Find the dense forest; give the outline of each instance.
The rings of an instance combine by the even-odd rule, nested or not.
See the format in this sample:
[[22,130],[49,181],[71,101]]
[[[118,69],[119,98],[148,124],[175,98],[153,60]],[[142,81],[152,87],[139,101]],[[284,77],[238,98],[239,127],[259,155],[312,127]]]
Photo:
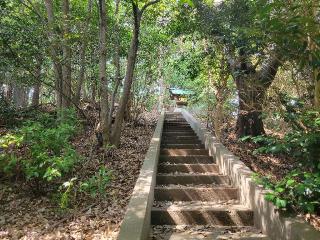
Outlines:
[[169,96],[169,88],[173,87],[190,91],[187,108],[223,143],[254,171],[256,181],[271,191],[266,197],[279,208],[301,214],[313,225],[319,228],[320,222],[320,5],[318,0],[227,0],[223,1],[203,0],[9,0],[0,2],[0,239],[58,239],[71,236],[75,239],[92,238],[113,239],[118,230],[160,112],[174,109],[175,103]]

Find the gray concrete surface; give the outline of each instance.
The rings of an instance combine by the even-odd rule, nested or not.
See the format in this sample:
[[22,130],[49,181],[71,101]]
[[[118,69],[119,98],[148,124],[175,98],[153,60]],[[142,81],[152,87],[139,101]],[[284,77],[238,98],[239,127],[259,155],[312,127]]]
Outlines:
[[135,186],[123,221],[120,227],[120,230],[118,238],[120,240],[143,240],[148,239],[149,235],[150,228],[151,222],[151,210],[154,198],[154,189],[156,178],[157,168],[160,150],[162,130],[163,126],[164,118],[164,113],[163,111],[159,119],[147,153],[145,159]]

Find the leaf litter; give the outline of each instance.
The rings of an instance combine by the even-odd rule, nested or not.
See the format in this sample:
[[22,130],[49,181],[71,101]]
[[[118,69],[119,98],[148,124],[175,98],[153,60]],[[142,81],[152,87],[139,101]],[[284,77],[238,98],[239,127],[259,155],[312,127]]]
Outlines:
[[[63,210],[58,207],[57,201],[53,200],[55,196],[50,192],[51,188],[48,185],[45,194],[36,195],[25,182],[18,179],[13,180],[3,179],[0,175],[0,239],[20,239],[25,240],[42,239],[46,240],[57,239],[116,239],[121,222],[123,218],[147,150],[154,130],[157,117],[156,113],[145,114],[142,122],[136,124],[128,123],[124,124],[120,145],[119,149],[113,149],[103,150],[96,147],[95,133],[93,127],[87,126],[73,141],[73,145],[82,156],[83,159],[81,159],[69,177],[76,177],[79,181],[93,175],[101,165],[112,171],[112,178],[106,189],[105,197],[92,197],[88,194],[83,194],[77,193],[69,209]],[[89,111],[90,119],[97,119],[97,115],[96,111]]]

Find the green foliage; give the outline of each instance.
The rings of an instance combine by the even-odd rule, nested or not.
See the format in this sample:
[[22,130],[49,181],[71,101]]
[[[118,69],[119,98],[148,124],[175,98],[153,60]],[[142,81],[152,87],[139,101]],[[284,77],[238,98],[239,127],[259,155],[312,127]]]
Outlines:
[[72,193],[74,193],[75,188],[75,184],[76,178],[73,178],[68,181],[63,183],[59,190],[60,190],[61,193],[60,200],[59,204],[60,208],[65,209],[69,207]]
[[269,154],[285,154],[289,156],[293,157],[299,160],[312,169],[317,169],[318,165],[320,164],[319,160],[320,160],[320,113],[316,111],[295,112],[291,111],[292,112],[287,111],[284,117],[286,120],[291,119],[293,130],[285,134],[283,138],[278,138],[273,136],[269,136],[263,135],[254,137],[246,136],[240,139],[242,141],[246,141],[251,140],[251,141],[260,145],[253,153],[256,154],[266,153]]
[[105,196],[106,191],[105,190],[110,181],[112,177],[112,172],[107,169],[104,166],[99,168],[98,172],[96,174],[85,181],[80,183],[80,191],[89,193],[92,197],[96,197],[97,195],[102,197],[106,197]]
[[[64,112],[58,112],[59,116],[63,114],[63,118],[59,117],[56,119],[52,116],[48,114],[44,114],[38,117],[38,120],[28,121],[18,130],[13,134],[8,134],[0,138],[1,147],[5,149],[5,150],[0,159],[0,171],[1,171],[9,175],[15,175],[19,174],[18,170],[22,172],[24,176],[28,180],[32,180],[39,183],[43,181],[48,182],[61,177],[66,173],[70,171],[74,164],[77,160],[78,156],[69,141],[76,131],[78,127],[76,116],[74,110],[64,110]],[[19,154],[19,149],[23,153]]]
[[262,177],[258,175],[254,175],[254,178],[257,183],[262,185],[271,191],[266,194],[266,200],[273,202],[277,207],[281,209],[288,208],[299,210],[309,213],[313,213],[320,209],[320,171],[314,173],[306,172],[298,170],[294,170],[288,174],[281,180],[275,183],[271,181],[269,177]]
[[294,209],[309,213],[312,213],[319,210],[320,206],[320,144],[320,113],[316,111],[302,111],[299,101],[286,101],[286,107],[287,111],[284,114],[284,119],[292,125],[292,131],[285,134],[282,139],[271,136],[262,136],[252,137],[246,136],[240,140],[245,141],[250,140],[260,145],[254,152],[256,154],[262,153],[277,154],[285,154],[299,160],[301,168],[292,171],[279,181],[275,182],[271,181],[269,177],[254,176],[255,181],[271,191],[266,194],[266,199],[274,203],[278,208],[285,209]]

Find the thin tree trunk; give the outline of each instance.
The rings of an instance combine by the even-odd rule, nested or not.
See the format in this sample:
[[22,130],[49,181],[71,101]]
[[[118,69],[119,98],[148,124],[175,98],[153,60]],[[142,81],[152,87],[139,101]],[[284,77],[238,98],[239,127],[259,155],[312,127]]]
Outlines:
[[119,22],[119,10],[120,0],[116,0],[116,9],[115,11],[116,21],[114,29],[115,35],[115,52],[114,57],[115,73],[114,80],[115,84],[113,94],[112,92],[110,107],[108,117],[108,124],[109,128],[111,128],[112,122],[112,118],[114,110],[115,103],[120,83],[121,83],[121,79],[120,74],[121,74],[120,69],[121,71],[120,60],[120,41]]
[[32,106],[34,107],[38,107],[40,102],[40,83],[36,83],[33,88],[32,102]]
[[62,67],[59,58],[60,47],[55,36],[56,35],[54,30],[55,26],[55,18],[53,10],[53,4],[52,0],[45,0],[45,5],[47,14],[48,28],[48,38],[50,42],[50,54],[53,64],[54,71],[55,77],[55,82],[56,100],[57,106],[59,109],[62,105],[62,83],[63,79],[62,74]]
[[120,142],[120,139],[121,129],[124,117],[125,112],[129,98],[131,88],[132,84],[135,65],[137,54],[139,41],[140,21],[141,19],[137,7],[135,7],[134,11],[135,13],[135,17],[134,15],[135,20],[133,32],[133,36],[131,42],[128,56],[126,74],[124,82],[123,90],[116,117],[113,129],[112,136],[112,143],[118,146]]
[[106,29],[107,25],[106,14],[106,5],[105,0],[99,0],[100,27],[100,31],[99,35],[100,43],[99,71],[100,87],[100,106],[101,110],[100,115],[101,129],[102,131],[103,145],[106,146],[110,143],[110,130],[108,126],[108,112],[109,108],[108,89],[108,83],[106,73],[106,62],[107,58],[106,45]]
[[[159,79],[159,91],[160,89],[159,95],[158,112],[161,112],[163,108],[164,104],[164,96],[165,92],[164,85],[164,81],[162,71],[162,61],[159,61],[158,69]],[[159,60],[160,60],[163,54],[163,51],[161,47],[160,51]]]
[[88,14],[86,18],[85,25],[83,32],[83,38],[80,50],[80,67],[79,78],[76,86],[75,97],[75,103],[78,104],[79,104],[81,95],[81,92],[85,77],[86,65],[86,52],[88,41],[87,33],[88,31],[89,26],[88,22],[89,22],[91,18],[92,6],[92,0],[88,0]]
[[72,54],[70,45],[70,41],[68,40],[70,33],[70,26],[69,20],[70,22],[70,16],[69,18],[70,11],[69,0],[62,0],[62,4],[63,24],[63,40],[62,47],[63,57],[62,74],[63,78],[62,87],[62,107],[66,108],[71,106],[71,101],[71,54]]
[[134,71],[139,43],[139,37],[141,18],[145,10],[150,6],[160,1],[158,0],[152,1],[147,3],[139,10],[138,6],[135,1],[132,0],[133,14],[134,19],[133,34],[128,54],[127,66],[122,95],[120,101],[119,108],[116,115],[115,122],[112,133],[111,138],[113,144],[119,147],[120,141],[121,128],[124,118],[125,111],[129,100],[132,83],[133,79]]
[[43,59],[42,61],[41,57],[39,57],[36,59],[37,63],[35,69],[35,83],[33,87],[32,104],[32,106],[36,107],[39,106],[40,99],[40,95],[41,77],[41,71]]

